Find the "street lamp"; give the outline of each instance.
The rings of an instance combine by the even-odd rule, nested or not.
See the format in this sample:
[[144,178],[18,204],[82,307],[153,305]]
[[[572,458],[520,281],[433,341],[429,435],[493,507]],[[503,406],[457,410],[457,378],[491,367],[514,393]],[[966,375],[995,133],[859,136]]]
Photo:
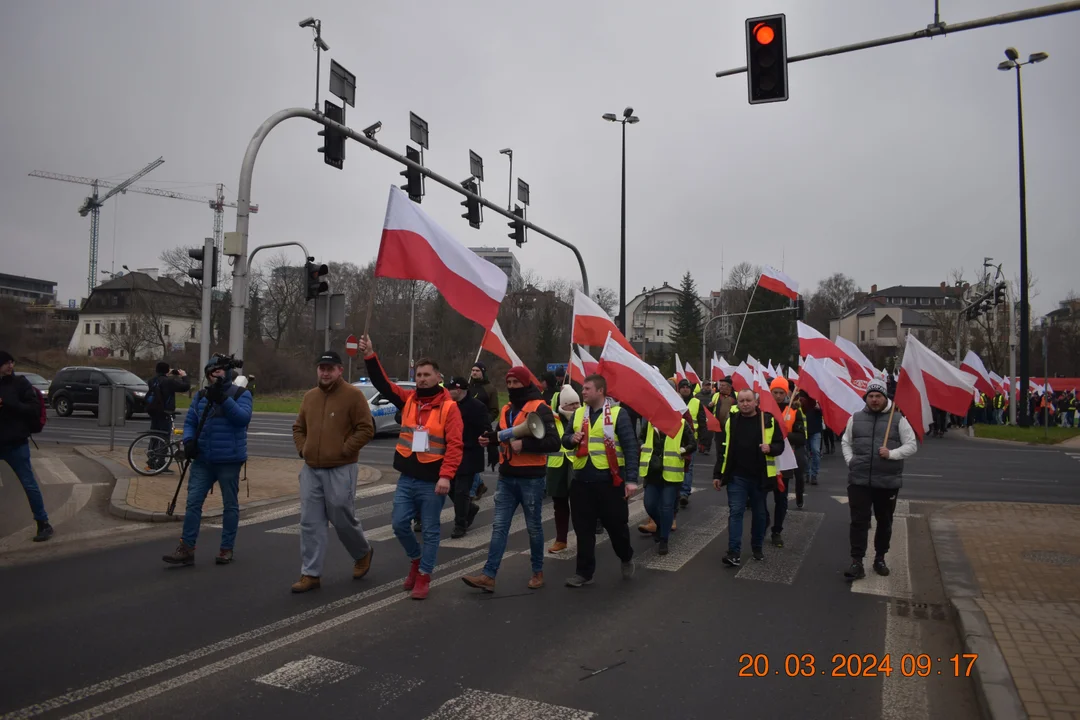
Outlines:
[[319,103],[319,84],[321,57],[321,52],[328,52],[330,48],[326,42],[321,38],[321,20],[313,17],[309,17],[298,22],[299,28],[311,28],[314,32],[314,44],[317,54],[316,85],[316,89],[315,112],[320,112]]
[[619,309],[617,320],[617,326],[622,333],[626,335],[625,319],[626,297],[626,125],[639,123],[639,118],[633,114],[633,107],[625,107],[621,119],[612,113],[607,113],[602,116],[604,120],[621,123],[622,127],[622,171],[621,194],[621,226],[620,249],[620,274]]
[[500,154],[508,155],[509,161],[508,197],[507,211],[512,211],[512,193],[513,175],[512,171],[513,155],[513,150],[510,148],[504,148],[499,151]]
[[1018,50],[1011,47],[1004,50],[1007,60],[999,63],[998,69],[1002,71],[1016,70],[1018,129],[1020,228],[1020,283],[1021,287],[1020,308],[1020,370],[1017,423],[1022,428],[1030,425],[1028,401],[1030,371],[1029,366],[1029,295],[1025,165],[1021,79],[1021,66],[1042,62],[1048,58],[1048,54],[1044,52],[1032,53],[1026,62],[1020,62]]

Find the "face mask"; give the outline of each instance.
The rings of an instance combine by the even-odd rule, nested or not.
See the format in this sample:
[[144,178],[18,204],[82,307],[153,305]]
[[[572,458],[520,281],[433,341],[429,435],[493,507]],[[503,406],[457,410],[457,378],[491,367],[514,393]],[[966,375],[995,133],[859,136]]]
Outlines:
[[416,396],[422,398],[429,398],[433,397],[441,392],[443,388],[437,385],[430,388],[416,388]]
[[508,396],[511,403],[517,405],[523,404],[526,400],[530,390],[530,388],[524,387],[518,388],[508,389]]

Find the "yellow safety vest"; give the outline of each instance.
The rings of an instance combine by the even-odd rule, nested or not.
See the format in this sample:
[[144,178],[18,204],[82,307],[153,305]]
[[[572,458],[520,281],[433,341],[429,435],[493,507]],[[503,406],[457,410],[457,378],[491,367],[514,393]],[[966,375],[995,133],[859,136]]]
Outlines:
[[720,394],[717,390],[712,396],[710,400],[711,408],[715,414],[715,409],[717,406],[717,404],[720,400]]
[[[585,468],[587,461],[591,460],[594,467],[601,470],[609,469],[606,448],[604,442],[604,415],[602,411],[595,422],[591,423],[588,434],[588,455],[578,457],[576,448],[567,454],[572,459],[574,470],[580,470]],[[576,410],[572,422],[572,427],[575,432],[580,430],[585,419],[585,412],[589,410],[588,406],[582,406]],[[617,433],[614,438],[616,454],[620,467],[626,465]],[[612,425],[617,424],[618,417],[621,410],[618,406],[612,406],[610,410]]]
[[[725,424],[725,443],[724,456],[721,471],[721,475],[725,474],[731,446],[731,418],[729,417]],[[766,455],[767,477],[775,477],[777,474],[776,457]],[[771,420],[769,425],[765,427],[763,435],[763,443],[771,444],[773,435],[775,428],[775,421]]]
[[693,427],[696,437],[700,436],[699,418],[701,402],[699,398],[693,396],[687,403],[688,409],[692,419]]
[[[682,448],[680,444],[682,430],[681,428],[676,438],[665,437],[663,452],[662,477],[666,482],[679,483],[683,482],[685,477],[685,465],[681,452]],[[649,422],[646,426],[646,439],[640,449],[640,457],[639,474],[642,479],[648,475],[648,468],[653,454],[655,433],[653,425]]]
[[[547,468],[561,468],[565,462],[567,457],[575,451],[562,448],[560,441],[560,449],[548,455],[547,464]],[[564,433],[564,425],[559,414],[555,413],[555,423],[558,433],[558,437],[561,439]]]

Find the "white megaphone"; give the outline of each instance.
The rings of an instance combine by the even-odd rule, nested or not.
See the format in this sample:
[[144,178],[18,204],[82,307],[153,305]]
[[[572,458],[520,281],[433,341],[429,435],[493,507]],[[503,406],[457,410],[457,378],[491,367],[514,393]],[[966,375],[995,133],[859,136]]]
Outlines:
[[514,439],[519,439],[530,435],[536,439],[542,439],[545,434],[545,429],[543,421],[534,413],[529,413],[526,417],[525,422],[516,425],[511,428],[499,431],[497,440],[501,443],[508,442]]

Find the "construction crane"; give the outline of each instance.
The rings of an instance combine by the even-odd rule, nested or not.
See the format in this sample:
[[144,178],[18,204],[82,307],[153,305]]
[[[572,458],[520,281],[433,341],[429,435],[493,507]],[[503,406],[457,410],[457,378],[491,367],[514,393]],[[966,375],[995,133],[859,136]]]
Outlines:
[[[95,286],[97,271],[97,210],[104,201],[118,192],[134,192],[168,198],[208,204],[214,212],[214,225],[213,236],[216,248],[221,252],[223,239],[223,220],[224,208],[237,208],[237,203],[225,201],[224,186],[219,183],[216,187],[216,197],[210,198],[156,188],[130,185],[130,183],[153,169],[156,165],[146,169],[124,183],[116,184],[89,178],[42,171],[29,172],[30,177],[35,177],[79,184],[90,185],[94,188],[94,195],[84,202],[85,213],[81,207],[79,212],[85,216],[88,212],[92,212],[91,246],[89,285],[89,292]],[[99,200],[95,200],[98,188],[112,188],[109,194]],[[249,212],[258,213],[258,205],[249,205]],[[158,164],[164,161],[159,158]]]

